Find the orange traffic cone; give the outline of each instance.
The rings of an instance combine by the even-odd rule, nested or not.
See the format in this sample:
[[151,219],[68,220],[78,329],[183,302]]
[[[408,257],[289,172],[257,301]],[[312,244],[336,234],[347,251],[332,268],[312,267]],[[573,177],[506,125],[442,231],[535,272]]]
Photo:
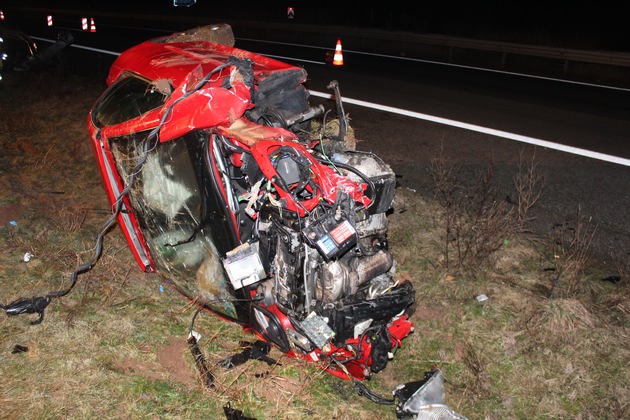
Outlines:
[[96,28],[94,20],[94,18],[91,18],[90,21],[90,32],[96,32]]
[[333,65],[340,66],[344,64],[343,61],[342,47],[340,39],[338,39],[336,45],[335,52],[333,58]]

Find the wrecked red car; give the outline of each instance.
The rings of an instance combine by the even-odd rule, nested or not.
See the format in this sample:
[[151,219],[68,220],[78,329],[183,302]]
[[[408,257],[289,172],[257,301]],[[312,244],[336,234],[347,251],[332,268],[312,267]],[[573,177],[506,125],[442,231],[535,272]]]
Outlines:
[[388,248],[386,212],[392,207],[396,180],[391,168],[374,154],[355,150],[336,82],[330,83],[336,100],[333,112],[310,104],[305,69],[232,47],[235,40],[228,25],[214,25],[147,41],[122,53],[111,67],[107,81],[109,86],[88,116],[89,132],[109,201],[116,210],[118,222],[142,271],[157,273],[186,297],[226,319],[238,322],[288,355],[316,362],[338,377],[363,379],[384,368],[405,337],[414,329],[409,317],[416,300],[411,282],[395,280],[396,263]]

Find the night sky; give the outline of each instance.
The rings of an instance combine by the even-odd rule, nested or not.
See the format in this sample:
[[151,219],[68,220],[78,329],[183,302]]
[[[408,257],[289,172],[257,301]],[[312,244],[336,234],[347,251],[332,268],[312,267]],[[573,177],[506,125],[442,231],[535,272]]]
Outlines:
[[[359,0],[341,1],[320,0],[270,1],[197,0],[197,4],[189,8],[174,8],[172,0],[64,0],[23,0],[20,4],[26,6],[84,9],[154,14],[205,16],[215,18],[286,22],[320,25],[337,25],[376,29],[410,31],[418,33],[445,35],[569,48],[630,51],[630,24],[625,24],[628,18],[622,1],[591,1],[576,0],[569,2],[555,0],[518,2],[503,0],[419,0],[415,2],[384,1],[376,4]],[[295,18],[289,22],[287,15],[287,6],[295,8]]]

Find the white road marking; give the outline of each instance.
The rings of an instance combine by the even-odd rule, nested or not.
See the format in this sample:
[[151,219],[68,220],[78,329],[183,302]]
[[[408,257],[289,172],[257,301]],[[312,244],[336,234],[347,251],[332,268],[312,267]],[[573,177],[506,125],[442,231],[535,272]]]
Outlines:
[[[416,112],[392,107],[344,97],[343,102],[401,115],[409,117],[428,121],[491,135],[564,152],[595,159],[626,166],[630,166],[630,159],[610,155],[544,140],[521,135],[504,131],[476,125],[457,121]],[[330,98],[332,94],[315,91],[310,91],[311,95],[326,98]]]

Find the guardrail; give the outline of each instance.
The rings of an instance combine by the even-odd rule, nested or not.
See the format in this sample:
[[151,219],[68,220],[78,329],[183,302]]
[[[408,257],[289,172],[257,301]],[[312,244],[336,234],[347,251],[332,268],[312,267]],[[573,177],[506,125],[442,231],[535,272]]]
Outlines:
[[[427,48],[438,48],[446,52],[444,58],[450,61],[454,60],[455,50],[460,49],[496,53],[500,55],[500,67],[505,66],[507,55],[514,55],[544,58],[563,61],[563,74],[567,73],[570,62],[589,63],[626,68],[630,66],[630,53],[609,51],[568,49],[543,46],[459,38],[439,35],[430,35],[399,31],[391,31],[334,26],[324,26],[306,25],[293,22],[268,22],[221,19],[221,22],[232,24],[236,34],[243,32],[251,36],[259,34],[269,40],[282,41],[290,39],[294,42],[308,42],[323,48],[334,48],[336,38],[343,37],[345,48],[354,49],[358,51],[373,52],[398,56],[422,58],[428,53]],[[216,23],[216,19],[202,16],[169,16],[145,14],[133,14],[91,11],[90,14],[102,18],[112,18],[118,20],[159,22],[160,26],[168,22],[181,26],[201,25]],[[23,12],[38,13],[42,15],[59,14],[79,16],[86,13],[82,11],[27,7],[16,7],[12,9]]]
[[[329,26],[325,27],[319,27],[308,25],[282,24],[273,24],[273,30],[277,33],[291,32],[291,39],[295,39],[295,33],[303,37],[309,34],[315,34],[321,40],[324,35],[328,47],[335,44],[333,40],[343,36],[346,49],[351,48],[357,49],[370,48],[375,52],[386,53],[408,57],[416,57],[427,53],[426,47],[435,47],[446,49],[446,58],[453,62],[456,49],[491,52],[499,54],[501,67],[505,67],[506,59],[509,54],[558,60],[563,62],[563,74],[567,73],[570,62],[589,63],[626,68],[630,66],[630,53],[610,51],[569,49],[544,46],[460,38],[438,35],[429,35],[398,31],[390,31]],[[271,25],[259,22],[234,22],[235,25],[245,24],[248,28],[257,28],[264,30]]]
[[[485,51],[490,51],[505,54],[513,54],[542,57],[563,60],[584,62],[619,66],[630,67],[630,53],[607,51],[570,49],[542,46],[460,38],[437,35],[428,35],[391,31],[367,30],[356,30],[345,28],[336,28],[337,33],[342,30],[346,35],[370,39],[387,40],[404,44],[412,43],[422,45],[427,45]],[[301,30],[310,30],[303,26]],[[330,31],[330,26],[325,30]]]

